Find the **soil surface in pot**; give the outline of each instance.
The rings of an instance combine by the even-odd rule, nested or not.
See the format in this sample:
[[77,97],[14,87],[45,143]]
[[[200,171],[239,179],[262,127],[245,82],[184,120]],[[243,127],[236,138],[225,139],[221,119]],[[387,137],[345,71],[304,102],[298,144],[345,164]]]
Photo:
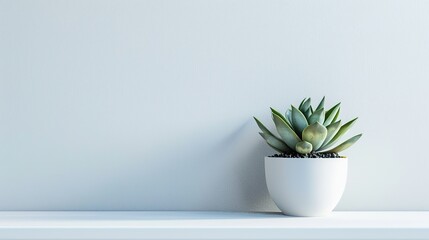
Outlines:
[[281,153],[275,154],[269,157],[288,158],[346,158],[343,156],[341,156],[337,153],[325,153],[315,152],[306,154],[302,154],[295,152],[293,153]]

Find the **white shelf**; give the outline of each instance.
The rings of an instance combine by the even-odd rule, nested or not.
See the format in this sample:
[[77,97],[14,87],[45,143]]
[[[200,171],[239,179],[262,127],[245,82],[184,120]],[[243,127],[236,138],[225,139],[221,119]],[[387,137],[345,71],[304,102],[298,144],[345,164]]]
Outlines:
[[102,239],[106,240],[111,239],[362,239],[429,239],[429,212],[334,212],[329,217],[306,218],[288,217],[275,213],[206,212],[160,212],[156,211],[140,212],[0,212],[0,239]]

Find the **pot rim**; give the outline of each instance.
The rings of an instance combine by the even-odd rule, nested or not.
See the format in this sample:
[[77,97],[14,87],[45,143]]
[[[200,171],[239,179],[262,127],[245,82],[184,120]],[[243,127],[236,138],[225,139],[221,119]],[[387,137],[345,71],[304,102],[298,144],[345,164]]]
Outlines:
[[319,160],[317,161],[324,160],[347,160],[348,158],[347,156],[343,156],[334,158],[291,158],[279,157],[275,157],[265,156],[265,159],[268,160],[301,160],[299,161],[306,160]]

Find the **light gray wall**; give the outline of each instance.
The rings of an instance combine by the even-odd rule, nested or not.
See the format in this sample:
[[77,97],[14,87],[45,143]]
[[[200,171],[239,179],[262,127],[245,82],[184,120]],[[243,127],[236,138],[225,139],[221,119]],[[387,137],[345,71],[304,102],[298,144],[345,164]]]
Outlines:
[[270,123],[269,106],[284,110],[290,103],[297,104],[303,97],[310,96],[317,101],[325,94],[329,105],[342,101],[342,115],[344,120],[361,117],[351,133],[365,133],[360,142],[346,152],[350,159],[349,179],[346,191],[337,210],[429,210],[428,104],[429,58],[429,1],[234,1],[0,1],[0,210],[162,210],[166,209],[227,210],[276,210],[264,187],[263,156],[273,153],[260,138],[251,117],[255,115]]

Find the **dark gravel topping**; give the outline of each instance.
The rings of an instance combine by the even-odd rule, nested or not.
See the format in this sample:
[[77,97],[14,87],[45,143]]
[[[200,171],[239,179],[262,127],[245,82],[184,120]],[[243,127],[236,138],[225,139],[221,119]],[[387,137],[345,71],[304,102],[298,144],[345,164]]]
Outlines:
[[295,152],[293,153],[283,153],[275,154],[269,157],[291,158],[341,158],[344,156],[341,156],[337,153],[320,153],[314,152],[306,154],[302,154]]

